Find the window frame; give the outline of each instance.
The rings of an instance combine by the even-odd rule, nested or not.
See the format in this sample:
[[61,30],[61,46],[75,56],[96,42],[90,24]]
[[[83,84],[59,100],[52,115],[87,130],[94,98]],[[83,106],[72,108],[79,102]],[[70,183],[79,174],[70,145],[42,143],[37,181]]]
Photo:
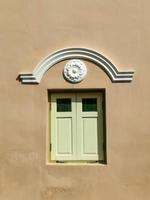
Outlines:
[[[51,89],[53,90],[48,90],[48,100],[49,104],[48,121],[48,130],[47,145],[47,164],[56,164],[61,163],[69,164],[73,163],[82,164],[94,163],[103,164],[107,164],[107,158],[106,145],[107,147],[106,138],[106,90],[104,89],[77,89],[73,90],[67,89],[64,90],[60,89]],[[51,151],[50,153],[51,147],[51,130],[50,126],[51,118],[50,114],[51,110],[51,94],[54,93],[74,93],[96,93],[94,92],[100,93],[102,94],[103,102],[102,101],[103,113],[103,152],[103,159],[95,162],[88,160],[72,160],[68,161],[68,160],[61,161],[51,160]]]

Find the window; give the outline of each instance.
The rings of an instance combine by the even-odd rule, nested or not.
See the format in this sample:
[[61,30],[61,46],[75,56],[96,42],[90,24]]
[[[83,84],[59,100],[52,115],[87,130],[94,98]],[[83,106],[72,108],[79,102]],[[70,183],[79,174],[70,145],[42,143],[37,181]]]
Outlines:
[[83,98],[82,101],[82,111],[84,112],[88,112],[97,111],[97,98]]
[[104,155],[103,144],[104,140],[103,121],[103,110],[102,106],[103,94],[99,92],[95,93],[86,93],[84,92],[82,93],[51,93],[51,102],[50,133],[51,137],[50,141],[51,149],[50,156],[52,161],[61,162],[77,161],[81,161],[96,162],[104,159]]
[[57,102],[57,112],[71,112],[71,99],[69,98],[63,98],[59,99],[58,97]]

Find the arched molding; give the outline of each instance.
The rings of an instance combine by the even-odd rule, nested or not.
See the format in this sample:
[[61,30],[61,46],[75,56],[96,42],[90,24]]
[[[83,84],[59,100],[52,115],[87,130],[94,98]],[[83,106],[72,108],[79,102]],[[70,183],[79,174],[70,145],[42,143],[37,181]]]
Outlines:
[[43,76],[46,72],[48,70],[54,65],[62,61],[72,59],[81,59],[89,61],[96,64],[97,65],[102,69],[104,70],[107,75],[108,75],[112,82],[128,82],[132,81],[133,76],[134,72],[133,70],[123,71],[119,71],[116,66],[115,66],[105,57],[99,53],[95,51],[89,49],[83,48],[67,48],[55,52],[49,55],[40,62],[35,68],[32,73],[20,73],[20,75],[19,76],[22,83],[40,83],[41,80]]

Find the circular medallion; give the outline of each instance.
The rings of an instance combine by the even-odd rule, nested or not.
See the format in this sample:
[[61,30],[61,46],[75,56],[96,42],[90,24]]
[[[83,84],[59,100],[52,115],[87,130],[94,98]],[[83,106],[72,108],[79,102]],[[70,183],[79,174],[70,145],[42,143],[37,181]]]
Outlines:
[[71,60],[65,65],[63,73],[64,73],[64,77],[69,81],[75,83],[79,82],[83,80],[87,73],[87,70],[85,65],[82,61],[75,59],[73,60]]

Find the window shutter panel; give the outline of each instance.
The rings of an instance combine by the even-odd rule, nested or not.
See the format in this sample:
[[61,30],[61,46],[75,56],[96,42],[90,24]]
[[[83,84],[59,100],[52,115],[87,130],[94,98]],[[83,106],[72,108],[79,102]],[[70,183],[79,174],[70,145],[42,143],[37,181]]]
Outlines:
[[[59,161],[68,160],[75,160],[76,148],[75,142],[76,140],[76,122],[75,109],[76,111],[75,104],[75,95],[73,94],[62,94],[58,93],[60,94],[52,94],[51,99],[52,104],[51,113],[51,131],[52,145],[52,149],[51,154],[52,160],[61,160]],[[71,109],[70,111],[70,106],[64,105],[65,100],[66,98],[66,103],[70,98],[71,100]],[[59,106],[56,104],[58,103],[57,99],[63,99],[63,105],[59,104]],[[67,112],[68,106],[69,110]]]

